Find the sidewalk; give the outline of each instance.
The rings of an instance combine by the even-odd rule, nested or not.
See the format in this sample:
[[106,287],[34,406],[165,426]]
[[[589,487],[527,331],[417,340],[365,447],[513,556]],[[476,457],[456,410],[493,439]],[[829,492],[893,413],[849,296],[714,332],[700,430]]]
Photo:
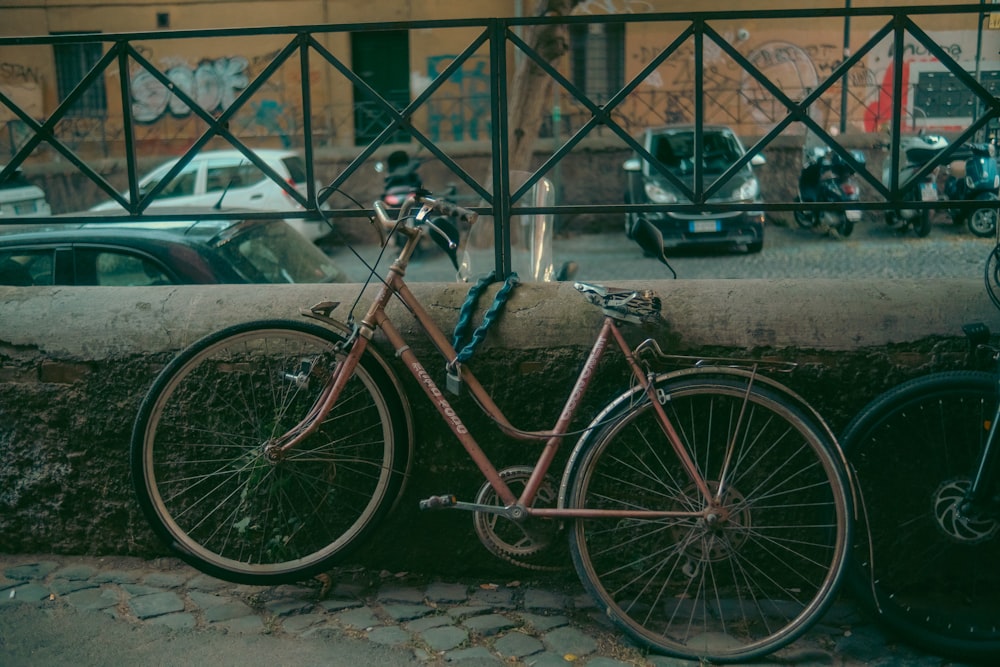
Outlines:
[[[645,656],[603,620],[590,598],[567,578],[526,573],[524,582],[458,582],[403,573],[371,572],[360,568],[336,570],[325,584],[317,579],[313,585],[258,587],[231,584],[203,575],[174,559],[106,558],[0,555],[0,665],[192,665],[241,666],[285,664],[362,665],[507,665],[612,667],[631,666],[678,667],[697,663],[658,656]],[[950,663],[892,644],[847,602],[838,602],[819,625],[798,641],[760,664],[801,665],[941,665]]]

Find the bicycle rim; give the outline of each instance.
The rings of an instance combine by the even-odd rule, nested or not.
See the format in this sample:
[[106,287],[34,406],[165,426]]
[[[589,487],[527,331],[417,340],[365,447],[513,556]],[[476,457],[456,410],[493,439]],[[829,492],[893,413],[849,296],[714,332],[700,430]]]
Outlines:
[[987,292],[991,301],[995,307],[1000,308],[1000,242],[991,251],[986,261],[984,278]]
[[132,463],[134,483],[140,503],[154,528],[186,561],[215,576],[237,582],[262,584],[295,581],[326,568],[364,536],[394,499],[409,460],[399,400],[378,363],[365,355],[336,404],[314,434],[276,461],[265,455],[265,445],[297,425],[315,403],[339,357],[334,346],[340,338],[322,327],[296,322],[264,322],[232,327],[193,344],[162,371],[142,406],[133,432]]
[[[777,650],[805,632],[832,601],[843,571],[851,527],[850,501],[842,469],[820,431],[796,409],[760,387],[746,393],[746,384],[736,381],[681,380],[657,389],[665,410],[713,492],[718,492],[727,443],[735,442],[720,511],[710,518],[700,513],[707,505],[680,465],[649,404],[627,413],[600,433],[575,464],[570,477],[570,507],[691,511],[689,518],[579,519],[571,533],[571,554],[583,582],[621,628],[653,650],[691,659],[730,662],[749,660]],[[746,413],[739,416],[747,395]]]
[[891,629],[918,646],[953,657],[978,659],[1000,657],[1000,603],[995,596],[1000,587],[1000,540],[996,515],[981,520],[963,519],[955,511],[974,475],[997,404],[996,378],[985,372],[946,372],[913,380],[887,392],[864,408],[846,430],[844,438],[845,451],[856,470],[870,528],[871,544],[863,531],[857,531],[848,579],[852,591]]

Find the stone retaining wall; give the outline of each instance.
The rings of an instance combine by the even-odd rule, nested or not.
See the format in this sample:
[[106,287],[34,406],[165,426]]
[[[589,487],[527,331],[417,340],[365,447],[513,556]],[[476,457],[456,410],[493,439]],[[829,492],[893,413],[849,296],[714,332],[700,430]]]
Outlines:
[[[128,472],[128,444],[133,417],[157,370],[184,345],[227,324],[268,317],[298,317],[299,309],[327,299],[342,300],[341,318],[356,294],[356,285],[111,288],[0,288],[0,550],[10,553],[118,554],[148,556],[167,552],[145,525],[132,494]],[[964,367],[965,351],[960,324],[980,319],[1000,332],[1000,317],[978,282],[965,280],[864,282],[739,280],[735,281],[661,281],[634,286],[655,288],[663,296],[665,323],[652,329],[628,328],[631,340],[654,336],[670,351],[701,355],[744,355],[748,351],[801,363],[786,382],[818,408],[837,432],[872,396],[906,379],[928,371]],[[541,429],[552,424],[599,323],[600,315],[567,284],[527,284],[519,287],[500,321],[470,365],[516,426]],[[444,566],[454,571],[476,570],[489,558],[474,536],[470,515],[460,512],[420,513],[416,501],[431,494],[452,493],[470,501],[482,482],[449,431],[417,409],[415,473],[394,516],[359,558],[390,569]],[[481,416],[468,398],[453,403],[498,466],[532,463],[538,451],[529,444],[508,441]],[[414,284],[413,290],[446,333],[453,327],[468,287],[449,284]],[[586,416],[620,391],[627,378],[607,363],[583,410]],[[412,319],[396,304],[389,312],[406,335],[413,331]],[[407,375],[403,380],[418,408],[424,399]],[[427,344],[413,344],[419,356],[431,359]],[[426,363],[440,377],[442,364]]]

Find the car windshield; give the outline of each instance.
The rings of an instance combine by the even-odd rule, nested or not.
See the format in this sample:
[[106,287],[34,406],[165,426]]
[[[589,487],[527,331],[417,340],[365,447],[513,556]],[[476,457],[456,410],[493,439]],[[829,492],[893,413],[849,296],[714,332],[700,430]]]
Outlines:
[[[672,171],[682,174],[692,173],[694,169],[694,131],[678,131],[661,134],[653,137],[651,151],[658,161]],[[709,173],[721,173],[742,156],[742,151],[734,136],[730,133],[718,131],[705,131],[702,136],[703,146],[704,169]]]
[[245,277],[248,281],[256,283],[297,283],[344,282],[346,277],[327,255],[284,222],[273,222],[268,224],[255,224],[244,226],[238,234],[223,239],[219,244],[219,249]]

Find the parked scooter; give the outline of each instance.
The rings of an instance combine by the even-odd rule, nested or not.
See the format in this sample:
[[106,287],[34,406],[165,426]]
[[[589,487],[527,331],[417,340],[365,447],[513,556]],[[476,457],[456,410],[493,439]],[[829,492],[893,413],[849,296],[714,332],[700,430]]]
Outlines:
[[[423,189],[422,179],[418,171],[422,161],[411,158],[406,151],[398,150],[390,154],[385,163],[380,162],[375,165],[376,172],[384,173],[383,191],[379,199],[392,208],[400,207],[409,195]],[[417,252],[421,253],[441,245],[439,238],[434,238],[435,233],[431,232],[421,240]],[[443,192],[432,193],[443,198],[450,198],[454,196],[455,186],[451,185]],[[393,243],[400,248],[405,242],[405,237],[393,235]],[[441,221],[450,227],[454,224],[443,220]],[[454,256],[454,249],[450,249],[449,254]]]
[[422,181],[418,171],[421,162],[412,160],[406,151],[399,150],[390,154],[385,163],[376,163],[376,171],[385,172],[383,189],[381,200],[390,206],[397,207],[401,205],[407,196],[415,192],[422,187]]
[[[949,145],[945,138],[935,135],[918,134],[905,137],[900,141],[900,148],[904,159],[900,161],[900,169],[898,177],[898,186],[907,188],[905,198],[910,201],[932,202],[940,200],[937,183],[940,166],[936,167],[916,183],[907,184],[911,177]],[[931,231],[931,209],[900,209],[885,213],[886,223],[900,231],[904,231],[911,226],[918,237],[926,237]],[[882,182],[887,186],[891,184],[891,160],[887,159],[883,166]]]
[[967,144],[948,168],[949,175],[945,185],[945,196],[951,201],[969,200],[982,201],[984,206],[974,208],[957,208],[949,210],[953,223],[958,224],[965,223],[972,234],[979,237],[991,237],[996,233],[998,213],[998,193],[1000,193],[1000,176],[998,172],[994,145],[991,143]]
[[[854,169],[835,152],[825,146],[817,146],[806,151],[803,168],[800,174],[796,201],[815,204],[853,202],[859,201],[860,189],[854,178]],[[862,217],[861,209],[846,209],[834,210],[827,207],[818,206],[813,209],[794,211],[795,220],[803,228],[821,227],[835,232],[842,237],[847,237],[853,232],[854,226]],[[856,161],[862,165],[866,162],[863,153],[855,150],[850,153]]]

